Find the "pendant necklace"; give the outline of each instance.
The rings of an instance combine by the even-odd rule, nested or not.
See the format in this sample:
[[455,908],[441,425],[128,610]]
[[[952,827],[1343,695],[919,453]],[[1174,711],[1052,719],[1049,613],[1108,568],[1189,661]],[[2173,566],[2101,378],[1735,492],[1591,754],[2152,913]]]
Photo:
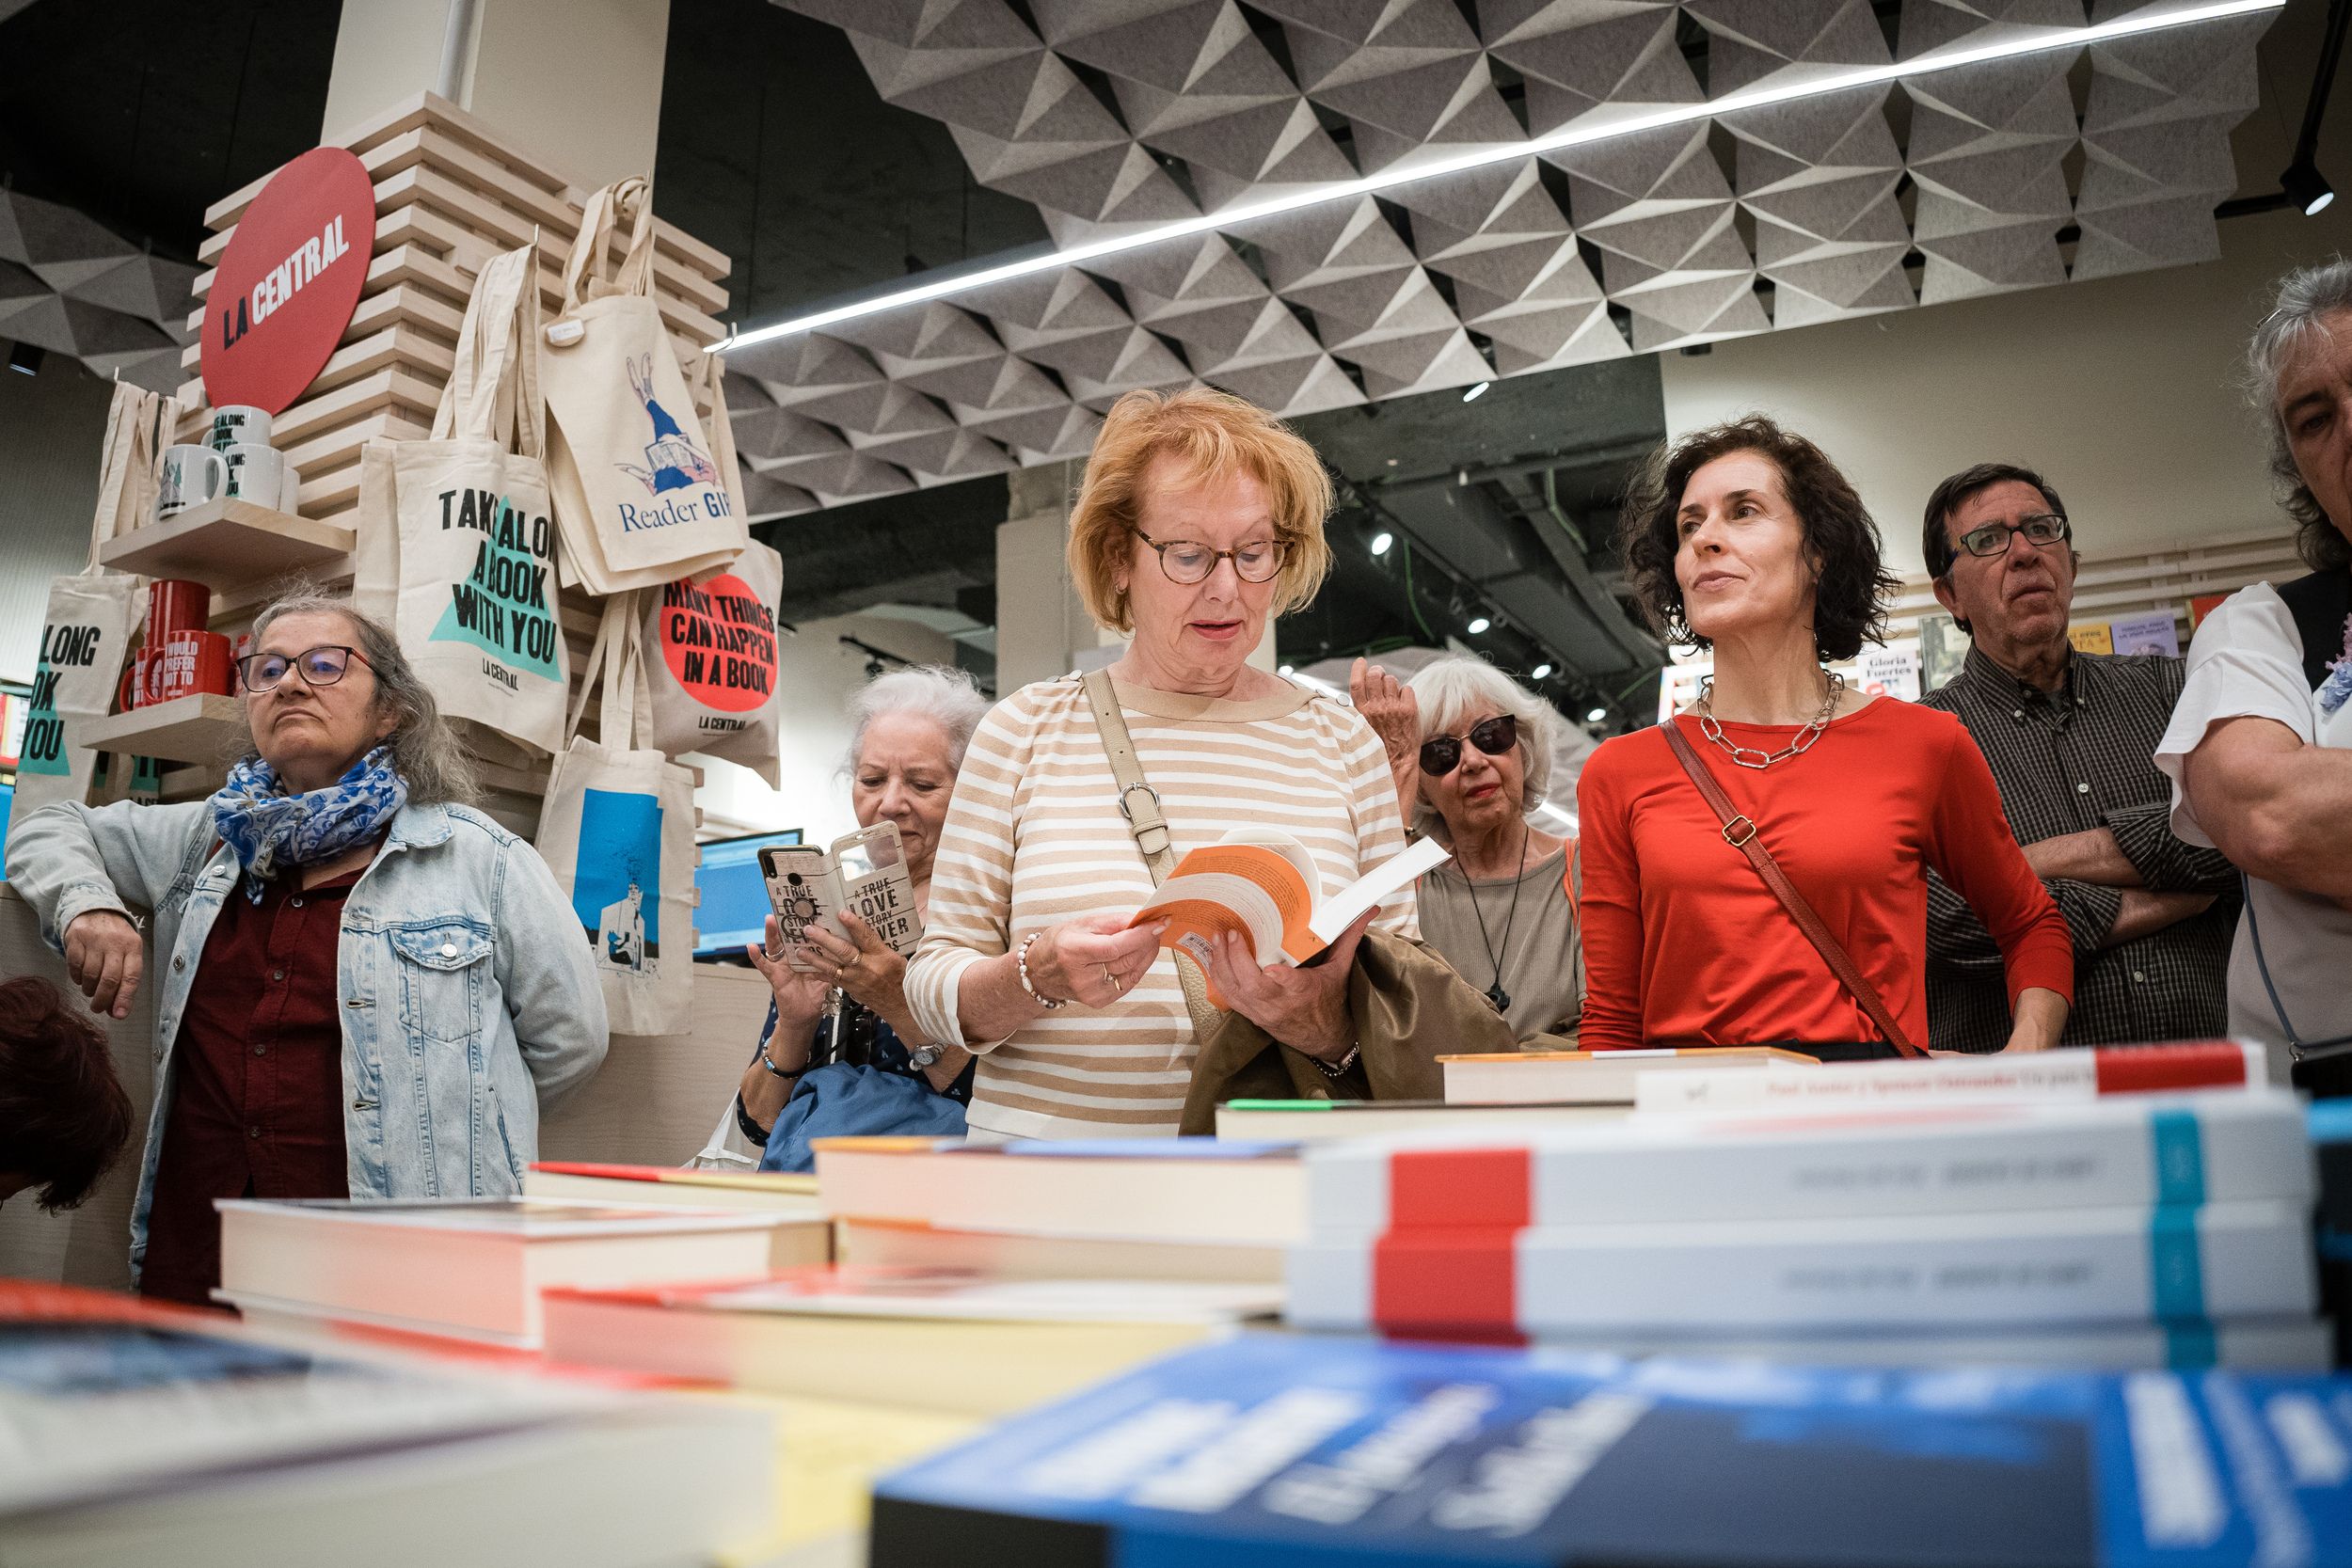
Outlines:
[[1500,953],[1489,937],[1484,920],[1475,883],[1465,867],[1464,875],[1485,947],[1488,955],[1494,981],[1484,994],[1499,1014],[1506,1013],[1513,1000],[1502,984],[1501,966],[1507,955],[1520,888],[1525,873],[1525,861],[1530,831],[1523,822],[1522,842]]

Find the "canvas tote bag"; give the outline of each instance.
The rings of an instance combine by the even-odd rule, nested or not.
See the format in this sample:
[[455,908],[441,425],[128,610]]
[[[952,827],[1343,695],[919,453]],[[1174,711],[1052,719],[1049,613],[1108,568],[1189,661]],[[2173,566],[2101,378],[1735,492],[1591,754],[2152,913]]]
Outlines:
[[[633,178],[594,193],[586,204],[580,233],[564,269],[564,310],[544,333],[543,374],[553,430],[548,464],[557,514],[564,537],[564,581],[606,595],[705,574],[735,560],[750,542],[740,504],[740,484],[723,472],[695,417],[689,388],[652,294],[654,236],[649,183]],[[623,261],[612,267],[610,243],[624,219],[632,223]]]
[[[99,753],[72,742],[80,725],[113,712],[129,643],[139,620],[142,578],[99,566],[100,546],[149,521],[155,498],[159,428],[177,418],[178,404],[168,398],[119,381],[115,386],[102,452],[102,475],[87,562],[81,573],[54,578],[41,628],[39,657],[19,760],[12,821],[56,800],[87,800]],[[126,772],[127,758],[111,771]]]
[[370,440],[363,449],[354,598],[364,611],[392,626],[404,650],[448,716],[464,722],[469,744],[492,757],[549,755],[563,745],[570,662],[557,610],[556,538],[544,467],[545,414],[536,377],[538,299],[532,246],[494,257],[481,271],[462,322],[453,370],[426,440]]
[[646,607],[640,633],[642,671],[636,695],[636,733],[644,743],[672,756],[691,751],[739,763],[755,770],[773,788],[780,783],[781,692],[777,674],[782,560],[774,548],[754,542],[729,568],[699,582],[686,578],[641,594]]
[[[658,752],[632,746],[641,606],[623,594],[607,603],[585,676],[566,725],[567,744],[554,765],[535,844],[572,902],[585,942],[591,942],[613,1035],[668,1036],[690,1028],[696,862],[692,774]],[[591,688],[601,687],[600,742],[578,736]]]

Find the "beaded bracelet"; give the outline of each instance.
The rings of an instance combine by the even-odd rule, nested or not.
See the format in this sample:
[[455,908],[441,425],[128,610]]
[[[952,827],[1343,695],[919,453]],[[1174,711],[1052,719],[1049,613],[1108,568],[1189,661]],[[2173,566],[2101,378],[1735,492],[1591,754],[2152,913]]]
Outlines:
[[1029,949],[1044,932],[1033,932],[1024,939],[1017,952],[1017,972],[1019,982],[1025,992],[1042,1007],[1048,1010],[1057,1010],[1068,1005],[1067,999],[1049,999],[1037,990],[1030,975],[1027,960]]

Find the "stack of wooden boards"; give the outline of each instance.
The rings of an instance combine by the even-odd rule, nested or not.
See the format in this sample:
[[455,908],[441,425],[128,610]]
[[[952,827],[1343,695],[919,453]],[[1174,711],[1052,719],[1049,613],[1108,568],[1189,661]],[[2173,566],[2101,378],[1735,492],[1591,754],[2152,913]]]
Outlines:
[[[428,93],[397,104],[342,138],[373,179],[377,212],[373,251],[360,300],[337,349],[303,397],[273,419],[272,439],[302,475],[297,518],[221,502],[222,526],[190,531],[184,519],[158,528],[174,535],[167,562],[135,530],[114,548],[125,569],[190,578],[215,588],[211,630],[238,636],[287,570],[300,570],[335,588],[350,580],[349,531],[358,522],[359,451],[370,438],[423,438],[453,368],[454,341],[478,271],[493,255],[536,243],[542,299],[550,319],[562,301],[561,271],[577,233],[587,195],[447,101]],[[665,223],[656,222],[653,291],[683,365],[723,337],[728,257]],[[217,753],[235,717],[218,701],[202,706],[205,721],[122,742],[187,767],[165,775],[164,799],[195,799],[218,784]],[[547,766],[485,766],[487,811],[526,838],[535,833]],[[568,590],[558,608],[577,680],[587,667],[598,612],[593,600]],[[201,260],[215,263],[263,179],[208,208]],[[178,394],[184,410],[180,439],[194,440],[210,418],[200,379],[191,379]],[[199,327],[213,271],[198,277],[192,327]],[[194,372],[199,349],[189,347],[183,362]]]

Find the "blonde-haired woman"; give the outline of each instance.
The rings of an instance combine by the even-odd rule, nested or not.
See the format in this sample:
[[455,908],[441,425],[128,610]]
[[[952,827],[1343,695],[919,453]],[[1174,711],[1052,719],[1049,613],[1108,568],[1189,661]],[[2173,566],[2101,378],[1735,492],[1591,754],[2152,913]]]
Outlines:
[[1532,816],[1546,800],[1563,721],[1549,704],[1481,658],[1450,656],[1431,662],[1402,687],[1377,666],[1359,660],[1350,682],[1358,705],[1386,743],[1400,804],[1418,831],[1444,841],[1454,857],[1422,877],[1417,891],[1422,937],[1505,1018],[1517,1038],[1577,1033],[1584,974],[1570,870],[1576,844],[1535,828]]
[[[1027,686],[997,704],[974,735],[941,838],[926,939],[906,974],[907,1003],[930,1039],[963,1044],[980,1056],[967,1123],[983,1138],[1174,1133],[1183,1111],[1197,1043],[1182,981],[1152,927],[1127,925],[1154,885],[1131,819],[1162,816],[1175,856],[1245,830],[1290,833],[1311,854],[1327,895],[1404,847],[1403,826],[1380,742],[1354,709],[1248,664],[1271,619],[1307,601],[1328,570],[1329,479],[1311,447],[1268,414],[1225,393],[1125,395],[1106,416],[1073,510],[1067,559],[1095,621],[1134,640],[1109,672],[1117,708],[1147,790],[1120,788],[1102,725],[1077,674]],[[1365,1089],[1345,998],[1360,925],[1318,966],[1259,968],[1234,946],[1213,952],[1207,974],[1236,1012],[1317,1064],[1343,1096]],[[1383,929],[1413,934],[1409,894],[1377,915]]]

